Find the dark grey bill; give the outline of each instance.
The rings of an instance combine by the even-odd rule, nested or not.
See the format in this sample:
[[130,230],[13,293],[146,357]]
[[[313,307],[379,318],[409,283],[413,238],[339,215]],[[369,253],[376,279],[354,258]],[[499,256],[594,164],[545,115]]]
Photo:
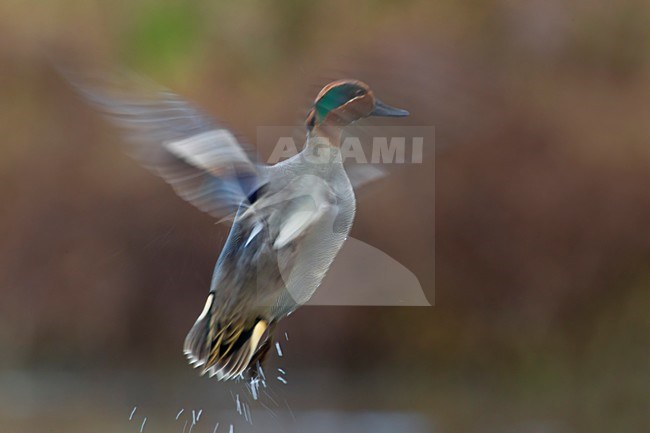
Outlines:
[[369,114],[372,116],[397,117],[404,117],[409,115],[409,112],[406,110],[392,107],[384,103],[377,99],[375,102],[375,106],[374,110]]

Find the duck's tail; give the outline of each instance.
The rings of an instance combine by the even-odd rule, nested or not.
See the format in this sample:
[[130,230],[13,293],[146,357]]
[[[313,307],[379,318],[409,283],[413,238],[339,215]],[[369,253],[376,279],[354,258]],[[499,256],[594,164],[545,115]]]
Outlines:
[[270,347],[270,327],[268,322],[259,318],[248,320],[235,319],[223,317],[215,313],[214,302],[214,293],[208,296],[205,307],[185,339],[184,352],[190,363],[196,368],[200,368],[202,375],[207,373],[211,377],[216,376],[218,380],[227,380],[246,375],[255,377],[258,373],[257,369]]

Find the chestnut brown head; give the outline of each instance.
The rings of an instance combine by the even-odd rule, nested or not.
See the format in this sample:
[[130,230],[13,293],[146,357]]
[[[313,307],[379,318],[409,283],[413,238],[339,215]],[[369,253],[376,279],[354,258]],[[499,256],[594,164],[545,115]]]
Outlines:
[[360,81],[351,79],[343,79],[328,84],[320,91],[307,118],[307,125],[310,130],[319,125],[345,126],[365,117],[372,116],[401,117],[408,116],[408,111],[388,106],[375,97],[368,85]]

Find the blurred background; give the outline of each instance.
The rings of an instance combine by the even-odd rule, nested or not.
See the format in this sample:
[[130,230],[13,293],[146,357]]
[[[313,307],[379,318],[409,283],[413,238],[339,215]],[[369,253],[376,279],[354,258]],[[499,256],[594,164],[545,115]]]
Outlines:
[[[125,2],[72,1],[26,2],[6,0],[0,4],[0,198],[0,425],[5,432],[180,432],[191,427],[196,432],[228,431],[231,423],[236,432],[576,432],[649,431],[650,394],[650,193],[650,4],[644,0],[507,1],[246,1],[234,2],[165,0]],[[434,307],[306,307],[280,325],[283,356],[270,356],[270,394],[254,402],[241,384],[223,384],[200,377],[187,366],[181,352],[183,338],[202,307],[213,267],[228,230],[175,196],[172,189],[124,155],[118,134],[78,97],[53,70],[49,58],[66,59],[70,52],[83,61],[127,66],[163,84],[226,122],[237,133],[254,141],[257,126],[297,124],[319,88],[333,78],[354,77],[368,82],[383,100],[412,112],[403,125],[435,125],[437,153],[425,148],[423,164],[404,167],[360,197],[353,236],[386,252],[415,273]],[[255,423],[249,425],[235,410],[237,395],[249,402]],[[275,368],[286,370],[286,386],[275,379]],[[192,409],[203,414],[193,427]]]

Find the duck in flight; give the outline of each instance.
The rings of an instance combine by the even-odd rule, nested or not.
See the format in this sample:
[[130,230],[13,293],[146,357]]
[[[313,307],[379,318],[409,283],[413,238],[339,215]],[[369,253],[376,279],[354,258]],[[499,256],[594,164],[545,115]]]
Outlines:
[[358,80],[344,79],[329,83],[318,94],[308,114],[306,122],[307,136],[303,151],[272,166],[257,161],[250,149],[216,121],[171,92],[154,86],[141,96],[139,92],[123,91],[114,83],[93,85],[71,78],[73,83],[87,99],[125,132],[133,157],[172,186],[179,196],[218,219],[232,219],[232,227],[215,267],[205,305],[185,339],[184,352],[190,363],[202,373],[221,380],[258,376],[263,360],[272,344],[273,330],[277,323],[308,301],[320,284],[351,229],[356,205],[353,187],[342,161],[340,149],[342,129],[358,120],[370,116],[404,117],[408,111],[388,106],[378,99],[368,85]]

